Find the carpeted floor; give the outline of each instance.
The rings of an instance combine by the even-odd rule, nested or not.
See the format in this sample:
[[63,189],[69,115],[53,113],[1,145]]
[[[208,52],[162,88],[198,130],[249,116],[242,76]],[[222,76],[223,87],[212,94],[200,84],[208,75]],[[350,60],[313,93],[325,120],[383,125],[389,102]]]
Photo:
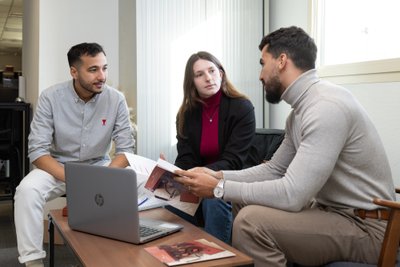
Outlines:
[[[17,259],[18,255],[16,242],[16,238],[13,215],[13,206],[11,200],[4,200],[0,202],[0,267],[20,267],[25,265],[20,264]],[[73,254],[69,248],[65,245],[56,245],[55,250],[55,266],[60,267],[65,267],[80,266],[78,262]],[[45,266],[48,266],[48,256],[44,260]],[[44,243],[44,249],[48,252],[48,245]]]

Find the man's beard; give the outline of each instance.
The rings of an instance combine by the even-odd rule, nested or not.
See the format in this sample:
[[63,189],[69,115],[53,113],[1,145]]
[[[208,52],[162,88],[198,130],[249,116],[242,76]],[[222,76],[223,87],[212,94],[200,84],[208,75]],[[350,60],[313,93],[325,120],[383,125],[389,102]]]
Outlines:
[[267,82],[269,83],[263,83],[263,85],[266,95],[265,97],[268,102],[274,104],[276,104],[280,102],[281,100],[282,92],[283,90],[282,85],[278,77],[279,76],[274,76]]
[[94,94],[92,95],[101,94],[104,88],[104,82],[102,88],[97,90],[94,90],[92,86],[94,85],[92,83],[88,83],[83,80],[79,79],[76,81],[80,84],[81,88],[82,88],[87,92]]

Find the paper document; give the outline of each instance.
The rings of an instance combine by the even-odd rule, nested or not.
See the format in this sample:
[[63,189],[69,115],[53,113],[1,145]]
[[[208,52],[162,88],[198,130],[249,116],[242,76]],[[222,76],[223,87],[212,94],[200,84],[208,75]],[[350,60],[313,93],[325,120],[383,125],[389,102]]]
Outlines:
[[163,207],[170,204],[163,200],[162,200],[151,195],[149,196],[139,197],[138,202],[138,210],[141,211],[156,208]]
[[174,171],[179,169],[178,167],[164,160],[160,159],[156,161],[137,155],[125,152],[125,155],[132,169],[136,172],[138,179],[138,206],[139,210],[143,210],[170,205],[190,215],[194,215],[200,203],[200,199],[188,191],[180,184],[173,179]]

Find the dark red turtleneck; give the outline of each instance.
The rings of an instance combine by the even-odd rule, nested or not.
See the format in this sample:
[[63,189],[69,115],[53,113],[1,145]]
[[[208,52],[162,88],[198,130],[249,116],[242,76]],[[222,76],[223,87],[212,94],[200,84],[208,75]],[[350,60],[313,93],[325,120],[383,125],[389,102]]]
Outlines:
[[200,146],[200,153],[201,157],[205,160],[206,164],[214,163],[218,158],[219,154],[218,125],[219,127],[219,110],[222,91],[223,90],[219,90],[216,94],[206,99],[202,99],[205,103],[202,108],[202,132]]

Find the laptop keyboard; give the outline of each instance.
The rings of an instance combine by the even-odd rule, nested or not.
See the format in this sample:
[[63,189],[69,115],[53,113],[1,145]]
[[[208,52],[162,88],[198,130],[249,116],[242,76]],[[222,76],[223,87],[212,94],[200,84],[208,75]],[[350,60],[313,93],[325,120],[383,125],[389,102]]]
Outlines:
[[140,225],[140,237],[145,237],[161,232],[161,230],[147,226],[143,225]]

